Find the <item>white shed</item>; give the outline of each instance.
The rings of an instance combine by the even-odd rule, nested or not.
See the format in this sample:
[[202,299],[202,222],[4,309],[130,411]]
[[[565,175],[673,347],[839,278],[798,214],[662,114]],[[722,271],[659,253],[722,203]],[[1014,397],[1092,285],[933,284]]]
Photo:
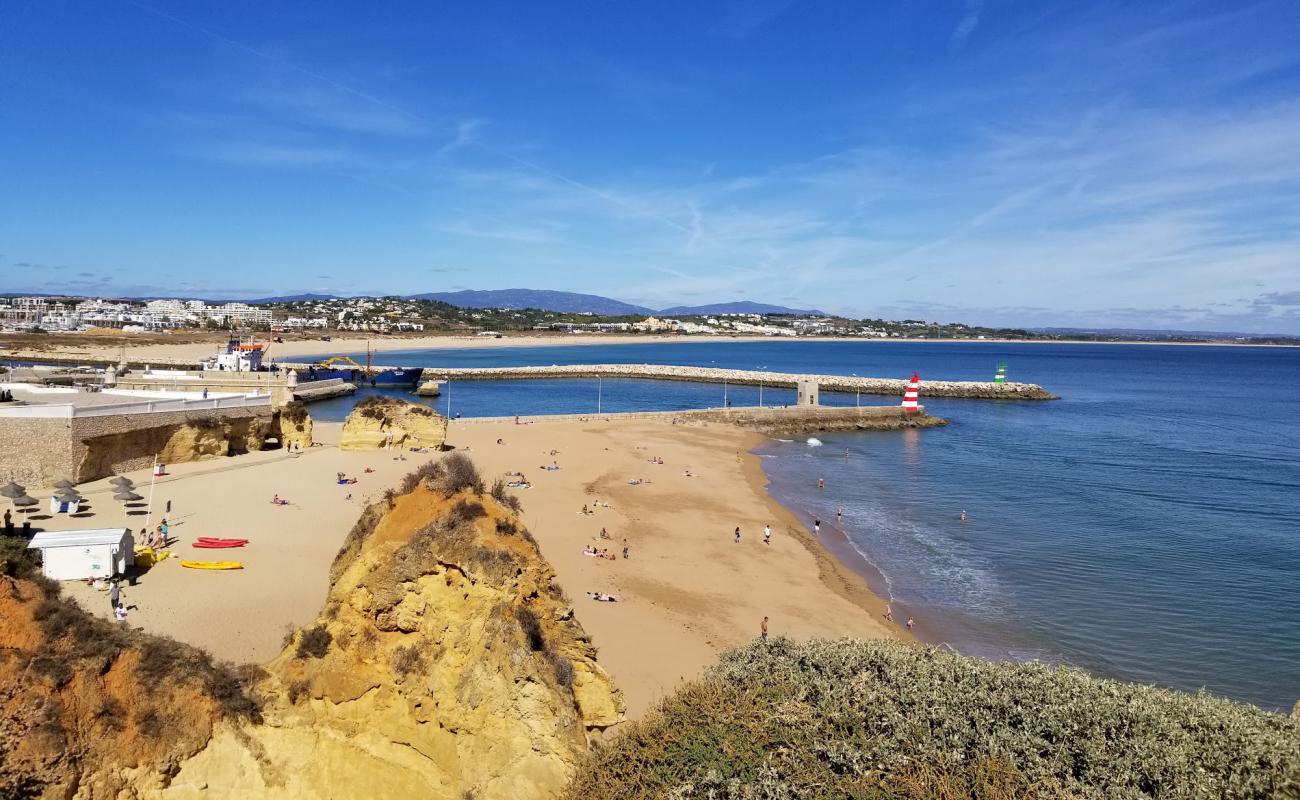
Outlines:
[[89,577],[106,577],[125,574],[127,567],[134,563],[134,544],[131,532],[126,528],[102,529],[36,533],[27,548],[41,550],[43,558],[43,575],[54,580],[83,580]]

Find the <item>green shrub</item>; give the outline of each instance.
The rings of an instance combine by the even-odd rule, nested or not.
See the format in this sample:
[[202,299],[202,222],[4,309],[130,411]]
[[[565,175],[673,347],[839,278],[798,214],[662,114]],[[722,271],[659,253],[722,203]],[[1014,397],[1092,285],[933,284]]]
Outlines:
[[429,461],[419,466],[405,477],[400,487],[400,494],[407,494],[411,492],[422,483],[436,483],[441,481],[445,474],[445,469],[440,461]]
[[687,685],[607,746],[596,749],[579,769],[567,795],[573,798],[854,798],[1268,798],[1293,796],[1300,791],[1300,721],[1225,700],[1094,678],[1079,671],[1034,664],[996,663],[891,641],[794,642],[778,639],[729,651],[703,679]]
[[446,495],[454,494],[461,491],[468,490],[475,494],[483,494],[485,489],[483,481],[477,469],[470,458],[462,453],[453,453],[442,460],[445,473],[437,488]]
[[525,606],[517,606],[514,610],[514,614],[519,625],[531,650],[535,652],[543,651],[546,647],[545,639],[541,628],[539,619],[533,610]]
[[27,577],[33,574],[39,566],[38,551],[27,549],[28,540],[17,536],[6,536],[0,535],[0,575],[19,578]]
[[473,500],[461,499],[448,510],[446,519],[450,525],[458,525],[467,523],[485,516],[487,513],[484,507],[480,502]]
[[493,484],[490,491],[491,496],[503,506],[507,508],[516,514],[520,514],[522,507],[519,498],[509,492],[504,480],[498,478]]
[[322,658],[327,653],[332,640],[332,634],[322,625],[316,625],[304,630],[300,636],[296,650],[296,657],[300,659],[311,658]]

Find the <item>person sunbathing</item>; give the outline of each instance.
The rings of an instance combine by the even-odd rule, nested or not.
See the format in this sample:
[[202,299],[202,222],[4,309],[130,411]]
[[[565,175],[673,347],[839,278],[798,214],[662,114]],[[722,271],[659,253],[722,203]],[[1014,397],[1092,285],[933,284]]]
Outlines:
[[617,602],[617,597],[611,594],[599,592],[589,592],[586,592],[591,599],[600,602]]
[[272,504],[283,506],[286,506],[290,503],[287,500],[280,498],[278,494],[275,494],[272,500]]
[[596,550],[593,546],[589,545],[583,548],[582,554],[586,556],[597,556],[598,554]]

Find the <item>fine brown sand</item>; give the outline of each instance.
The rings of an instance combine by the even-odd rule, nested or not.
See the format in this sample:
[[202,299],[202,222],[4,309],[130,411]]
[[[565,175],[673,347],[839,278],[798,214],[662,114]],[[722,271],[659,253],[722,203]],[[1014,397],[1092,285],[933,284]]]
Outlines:
[[[771,341],[762,337],[748,336],[715,336],[588,334],[580,335],[513,335],[500,338],[459,335],[395,336],[333,335],[328,343],[315,337],[296,338],[288,334],[283,343],[270,343],[267,358],[272,361],[290,362],[316,359],[347,353],[365,353],[368,346],[375,355],[374,364],[384,366],[414,366],[388,363],[382,358],[385,353],[410,350],[556,346],[642,343]],[[158,334],[136,336],[125,334],[98,337],[63,335],[46,342],[29,336],[0,336],[0,346],[6,349],[5,358],[26,358],[57,357],[116,360],[124,353],[131,362],[197,362],[225,348],[227,337],[213,335],[176,337],[182,341],[173,342]],[[270,341],[271,334],[260,332],[245,340]]]
[[[883,606],[861,579],[830,556],[792,515],[767,497],[758,457],[748,453],[762,438],[724,425],[690,426],[614,416],[599,420],[525,418],[526,424],[453,420],[448,442],[473,458],[488,482],[508,471],[523,471],[533,488],[515,491],[524,505],[522,515],[599,650],[599,658],[625,694],[631,718],[715,661],[718,652],[758,636],[762,617],[770,616],[770,633],[794,638],[904,635],[881,621]],[[172,499],[173,556],[143,575],[138,586],[125,588],[126,602],[137,605],[127,623],[204,647],[220,658],[241,662],[264,662],[279,652],[285,632],[316,617],[325,597],[330,563],[364,505],[432,455],[407,454],[408,461],[393,461],[391,452],[341,452],[334,447],[342,426],[318,422],[315,432],[326,444],[297,457],[271,452],[173,466],[155,488],[155,512]],[[110,499],[106,480],[80,487],[94,505],[94,517],[78,520],[60,517],[36,523],[55,529],[122,526],[122,509]],[[68,592],[92,612],[108,617],[108,597],[81,584],[68,583]],[[249,537],[252,543],[241,550],[196,550],[189,545],[200,536]],[[242,571],[212,572],[180,568],[177,558],[244,561]],[[581,554],[588,543],[618,553],[627,541],[630,559],[603,560]],[[356,486],[335,485],[338,470],[360,478]],[[618,603],[594,602],[588,591],[615,593]],[[147,494],[148,474],[134,473],[138,493]],[[294,503],[283,509],[268,502],[274,492]],[[774,530],[771,545],[763,544],[761,532],[769,522]],[[735,545],[732,531],[739,524],[743,540]],[[129,517],[136,532],[145,518]],[[540,470],[555,461],[559,471]],[[629,486],[634,477],[651,482]],[[612,538],[598,538],[603,526]]]
[[[574,603],[578,617],[600,650],[600,660],[623,690],[632,717],[716,660],[717,653],[758,636],[762,617],[770,616],[770,634],[797,638],[902,635],[881,621],[884,605],[859,577],[832,559],[795,517],[768,497],[758,457],[749,453],[763,438],[727,426],[689,427],[654,421],[621,419],[616,415],[592,421],[535,417],[528,424],[453,422],[449,442],[468,451],[488,479],[505,472],[523,471],[533,488],[516,492],[523,504],[523,517]],[[585,544],[619,553],[626,540],[631,558],[609,561],[582,555]],[[619,603],[600,603],[586,597],[589,590],[615,594]],[[763,525],[773,526],[772,544],[762,543]],[[742,527],[741,543],[733,543],[734,527]],[[645,478],[649,484],[628,485],[634,478]],[[555,460],[560,471],[541,470]],[[583,504],[596,511],[582,516]],[[611,539],[598,538],[603,527]]]

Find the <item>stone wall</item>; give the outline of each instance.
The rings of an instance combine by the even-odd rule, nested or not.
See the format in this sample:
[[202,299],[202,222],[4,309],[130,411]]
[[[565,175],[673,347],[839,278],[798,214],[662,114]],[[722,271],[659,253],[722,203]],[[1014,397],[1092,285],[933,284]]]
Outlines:
[[[783,373],[693,366],[640,364],[593,364],[482,368],[425,368],[423,379],[484,380],[597,377],[649,379],[775,387],[796,387],[800,380],[814,381],[822,391],[884,395],[902,397],[909,381],[900,379],[831,375]],[[920,397],[1020,400],[1050,400],[1059,398],[1039,385],[1013,382],[997,383],[990,381],[942,381],[921,379]]]
[[258,450],[270,428],[273,413],[268,406],[136,414],[57,418],[0,418],[0,480],[14,480],[30,488],[46,486],[65,478],[80,483],[150,466],[156,454],[163,463],[179,463]]
[[29,488],[51,485],[54,481],[74,475],[76,464],[70,418],[2,418],[0,422],[0,483],[12,480]]

